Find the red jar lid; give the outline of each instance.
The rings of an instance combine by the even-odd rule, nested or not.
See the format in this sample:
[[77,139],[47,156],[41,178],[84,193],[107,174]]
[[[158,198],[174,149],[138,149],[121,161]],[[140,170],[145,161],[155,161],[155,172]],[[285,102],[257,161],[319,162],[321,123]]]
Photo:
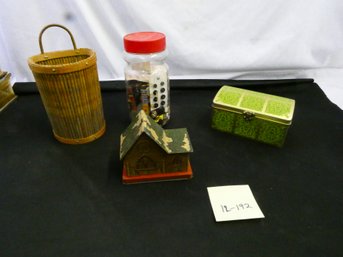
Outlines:
[[165,50],[166,46],[166,41],[165,36],[163,33],[157,32],[135,32],[137,33],[132,33],[125,36],[124,39],[124,47],[126,52],[133,53],[144,54],[161,52]]

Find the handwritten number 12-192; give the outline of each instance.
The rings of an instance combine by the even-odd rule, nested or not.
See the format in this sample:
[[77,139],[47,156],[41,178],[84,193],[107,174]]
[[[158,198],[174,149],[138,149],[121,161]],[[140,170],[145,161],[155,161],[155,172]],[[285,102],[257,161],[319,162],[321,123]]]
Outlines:
[[222,212],[227,213],[225,212],[238,211],[242,211],[246,210],[250,208],[253,208],[248,204],[250,203],[239,203],[241,204],[231,205],[233,206],[225,205],[221,205]]

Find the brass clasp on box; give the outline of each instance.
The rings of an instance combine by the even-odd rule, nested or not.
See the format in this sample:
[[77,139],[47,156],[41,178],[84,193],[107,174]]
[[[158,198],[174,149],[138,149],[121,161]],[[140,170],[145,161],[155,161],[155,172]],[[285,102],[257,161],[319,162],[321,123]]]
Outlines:
[[252,112],[246,111],[243,112],[243,117],[245,121],[251,121],[255,116],[256,115]]

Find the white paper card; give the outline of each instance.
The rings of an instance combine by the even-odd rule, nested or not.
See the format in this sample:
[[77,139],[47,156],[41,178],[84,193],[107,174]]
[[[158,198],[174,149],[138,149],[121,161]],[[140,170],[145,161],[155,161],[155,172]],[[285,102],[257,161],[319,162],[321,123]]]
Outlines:
[[253,195],[249,185],[232,185],[230,186],[209,187],[207,188],[211,204],[214,214],[215,218],[217,222],[236,220],[252,219],[261,218],[265,218],[257,203]]

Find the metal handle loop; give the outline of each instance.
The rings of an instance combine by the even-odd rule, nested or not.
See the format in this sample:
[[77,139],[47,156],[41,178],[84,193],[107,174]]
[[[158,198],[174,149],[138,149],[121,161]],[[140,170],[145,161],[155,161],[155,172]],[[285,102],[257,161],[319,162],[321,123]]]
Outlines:
[[69,35],[71,39],[73,46],[74,50],[76,50],[77,49],[75,41],[73,36],[71,32],[65,27],[61,25],[57,24],[52,24],[45,26],[42,30],[39,35],[39,44],[41,53],[44,54],[44,51],[42,42],[42,38],[43,34],[45,31],[46,30],[51,27],[59,27],[63,29],[67,32],[68,32]]

